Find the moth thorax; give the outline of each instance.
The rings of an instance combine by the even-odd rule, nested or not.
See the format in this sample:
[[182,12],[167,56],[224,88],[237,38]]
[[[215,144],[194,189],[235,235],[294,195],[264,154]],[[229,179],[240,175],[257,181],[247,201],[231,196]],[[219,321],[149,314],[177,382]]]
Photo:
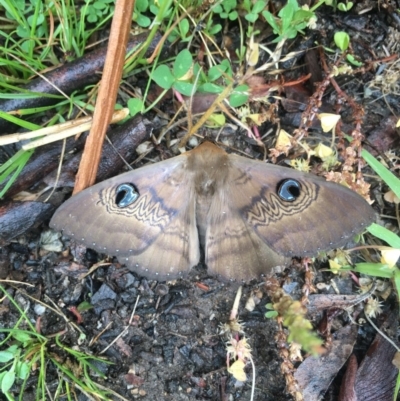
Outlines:
[[197,194],[211,195],[215,192],[215,188],[222,183],[224,183],[228,174],[229,165],[228,156],[225,152],[210,143],[206,142],[199,147],[203,150],[200,152],[196,150],[191,152],[188,157],[187,169],[195,174],[195,186]]
[[195,184],[196,193],[200,196],[211,196],[214,194],[215,190],[215,180],[210,177],[206,174],[205,173],[201,173],[196,175]]
[[196,193],[200,196],[213,196],[217,190],[221,189],[225,185],[226,181],[227,173],[224,169],[220,170],[210,169],[209,168],[203,170],[196,173],[195,180],[195,189]]

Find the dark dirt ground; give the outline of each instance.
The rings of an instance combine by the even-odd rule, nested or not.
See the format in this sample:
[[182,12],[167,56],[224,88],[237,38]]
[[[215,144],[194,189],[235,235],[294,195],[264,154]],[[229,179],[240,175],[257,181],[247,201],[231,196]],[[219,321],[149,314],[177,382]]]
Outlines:
[[[22,281],[33,286],[2,283],[7,290],[25,310],[31,321],[36,323],[43,335],[48,336],[63,332],[62,343],[97,356],[127,327],[126,333],[103,354],[113,365],[97,364],[98,368],[106,374],[107,380],[94,376],[95,381],[113,390],[127,399],[139,399],[144,401],[217,400],[250,400],[251,381],[238,382],[226,370],[225,338],[220,333],[219,325],[227,323],[238,285],[222,283],[208,276],[205,269],[194,270],[189,278],[166,284],[147,280],[129,271],[115,260],[82,278],[90,266],[102,260],[101,256],[61,237],[64,249],[71,249],[63,254],[42,250],[39,242],[41,234],[48,229],[49,214],[43,223],[11,240],[2,242],[0,267],[3,278]],[[316,41],[331,47],[333,34],[338,30],[346,30],[350,35],[354,53],[364,60],[378,59],[399,53],[400,19],[395,10],[400,8],[395,1],[374,2],[358,1],[354,9],[347,14],[333,13],[329,7],[318,10],[318,26],[310,35],[288,42],[282,54],[311,47]],[[376,152],[381,154],[391,150],[398,152],[399,136],[395,126],[399,113],[399,83],[400,65],[397,56],[388,62],[352,75],[341,75],[337,80],[342,90],[365,110],[361,129]],[[267,320],[264,315],[269,300],[262,281],[245,285],[239,310],[256,368],[255,401],[284,401],[294,399],[286,391],[285,379],[281,370],[282,359],[276,341],[278,326],[275,320]],[[244,134],[226,128],[218,139],[255,157],[262,157],[261,152]],[[292,267],[277,276],[284,287],[295,298],[301,298],[305,275],[299,267]],[[316,69],[323,75],[321,64],[308,66],[303,54],[285,65],[285,82]],[[377,213],[394,216],[394,207],[383,201],[381,184],[374,177],[366,179],[372,184],[371,193]],[[279,104],[278,114],[282,127],[291,132],[297,127],[302,109],[292,110]],[[20,316],[5,298],[0,309],[1,328],[12,328]],[[375,335],[372,328],[360,326],[358,341],[355,347],[358,357],[362,358]],[[353,111],[346,100],[340,110],[343,120],[342,130],[350,134],[355,124]],[[330,86],[323,97],[322,109],[334,110],[338,101],[337,92]],[[322,400],[337,400],[342,374],[341,370]],[[82,322],[78,324],[76,315],[70,311],[70,307],[80,305],[85,300],[94,307],[82,313]],[[273,147],[275,125],[268,122],[259,129],[262,135],[270,130],[265,142],[268,147]],[[261,292],[260,301],[251,312],[244,308],[245,302],[257,288]],[[48,389],[51,394],[60,380],[54,368],[48,364]],[[36,399],[36,378],[34,373],[29,380],[24,400]],[[333,331],[351,322],[346,312],[334,317]],[[341,284],[348,295],[357,291],[348,277],[333,279]],[[315,271],[315,287],[319,283],[331,283],[332,275]],[[164,143],[149,155],[151,161],[169,152]],[[316,142],[323,136],[317,128],[311,133]],[[53,307],[40,310],[37,299]],[[157,133],[157,120],[154,116],[144,116],[153,123]],[[90,399],[77,390],[76,400]],[[202,133],[215,138],[216,133],[205,129]],[[390,297],[383,306],[386,311],[391,308]],[[168,100],[163,107],[167,110],[172,107]],[[246,368],[247,376],[252,377],[249,364]],[[86,336],[83,342],[79,341],[80,332]],[[332,55],[328,62],[331,67],[335,60]],[[20,390],[17,384],[13,392],[16,396]],[[137,304],[131,323],[131,316],[136,300]],[[232,26],[232,37],[236,28]],[[305,87],[310,94],[312,88]],[[366,13],[356,14],[364,9]]]

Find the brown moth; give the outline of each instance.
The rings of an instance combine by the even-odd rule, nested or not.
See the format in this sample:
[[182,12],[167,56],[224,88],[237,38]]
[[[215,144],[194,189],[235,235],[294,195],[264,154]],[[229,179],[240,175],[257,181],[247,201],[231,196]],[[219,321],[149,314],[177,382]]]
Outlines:
[[211,142],[205,142],[195,149],[173,158],[125,173],[88,188],[69,199],[57,210],[50,223],[51,227],[64,233],[96,251],[115,256],[132,270],[149,278],[172,279],[185,275],[200,260],[200,244],[204,247],[206,264],[209,272],[225,279],[247,281],[267,273],[275,266],[287,263],[293,256],[314,256],[317,252],[344,245],[353,235],[360,232],[374,220],[374,211],[362,197],[341,185],[329,182],[316,176],[226,153]]

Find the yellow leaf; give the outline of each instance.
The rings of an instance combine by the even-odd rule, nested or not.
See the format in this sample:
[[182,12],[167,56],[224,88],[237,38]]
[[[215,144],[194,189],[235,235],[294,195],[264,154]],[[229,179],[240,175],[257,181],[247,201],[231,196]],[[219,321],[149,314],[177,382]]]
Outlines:
[[221,127],[225,125],[226,119],[224,114],[218,113],[214,113],[210,115],[211,116],[207,119],[206,124],[207,126],[212,128]]
[[245,380],[246,382],[246,375],[244,371],[245,363],[241,360],[237,360],[228,368],[228,372],[232,374],[236,380],[244,382]]
[[291,143],[290,136],[285,130],[281,129],[279,132],[276,143],[275,148],[279,151],[285,151],[286,149],[291,147]]
[[332,272],[336,274],[338,271],[339,269],[340,271],[341,266],[337,261],[330,259],[329,262],[330,270],[331,268]]
[[250,39],[246,57],[247,59],[247,64],[252,67],[253,67],[258,63],[259,57],[259,47],[258,43],[256,43],[255,44],[253,34]]
[[261,119],[261,114],[249,114],[247,117],[251,120],[258,126],[260,126],[262,122]]
[[393,268],[396,264],[400,256],[400,249],[392,248],[393,249],[381,250],[381,263],[386,264],[391,268]]
[[315,147],[314,151],[316,156],[323,160],[329,157],[334,153],[332,149],[329,147],[321,143],[319,143],[317,147]]
[[329,113],[322,113],[318,115],[319,120],[320,118],[322,130],[325,132],[328,132],[332,130],[336,125],[340,118],[340,115],[337,115]]

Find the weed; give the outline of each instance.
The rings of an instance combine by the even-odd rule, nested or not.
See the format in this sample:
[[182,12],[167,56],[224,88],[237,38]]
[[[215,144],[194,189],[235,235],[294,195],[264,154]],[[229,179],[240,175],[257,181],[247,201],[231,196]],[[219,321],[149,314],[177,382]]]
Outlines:
[[319,355],[322,351],[322,341],[312,330],[312,325],[310,321],[305,318],[306,308],[298,301],[293,300],[289,295],[284,295],[278,300],[280,301],[273,304],[267,304],[266,307],[268,310],[265,315],[268,318],[274,318],[281,317],[283,325],[288,328],[289,332],[288,340],[291,344],[293,342],[300,345],[306,352],[309,352],[314,355]]
[[87,7],[86,18],[89,23],[95,23],[104,18],[104,16],[112,14],[114,9],[114,0],[98,0],[92,3],[87,2]]
[[236,20],[238,17],[237,5],[237,1],[235,0],[224,0],[218,4],[214,7],[213,8],[213,12],[223,19],[228,19],[232,21]]
[[[0,289],[20,314],[20,318],[12,329],[1,328],[0,332],[6,336],[0,343],[0,390],[7,400],[23,400],[25,391],[29,377],[33,375],[37,376],[36,400],[44,400],[48,399],[47,374],[50,363],[58,372],[60,379],[56,392],[65,392],[69,398],[71,394],[71,385],[76,387],[85,393],[101,400],[109,400],[109,393],[103,390],[91,379],[90,372],[94,372],[98,376],[105,378],[104,374],[98,370],[95,364],[99,362],[104,363],[111,363],[103,359],[89,355],[66,346],[60,341],[60,334],[53,337],[47,337],[38,333],[24,312],[17,303],[1,285]],[[13,387],[16,382],[20,385],[19,397],[15,398],[13,394]],[[23,325],[26,329],[21,328]]]
[[303,33],[303,30],[309,25],[315,23],[316,17],[314,11],[299,7],[297,0],[288,0],[287,4],[279,11],[278,16],[279,18],[274,17],[269,11],[263,11],[262,14],[273,29],[274,33],[279,36],[273,42],[278,42],[282,40],[295,38],[298,33]]

